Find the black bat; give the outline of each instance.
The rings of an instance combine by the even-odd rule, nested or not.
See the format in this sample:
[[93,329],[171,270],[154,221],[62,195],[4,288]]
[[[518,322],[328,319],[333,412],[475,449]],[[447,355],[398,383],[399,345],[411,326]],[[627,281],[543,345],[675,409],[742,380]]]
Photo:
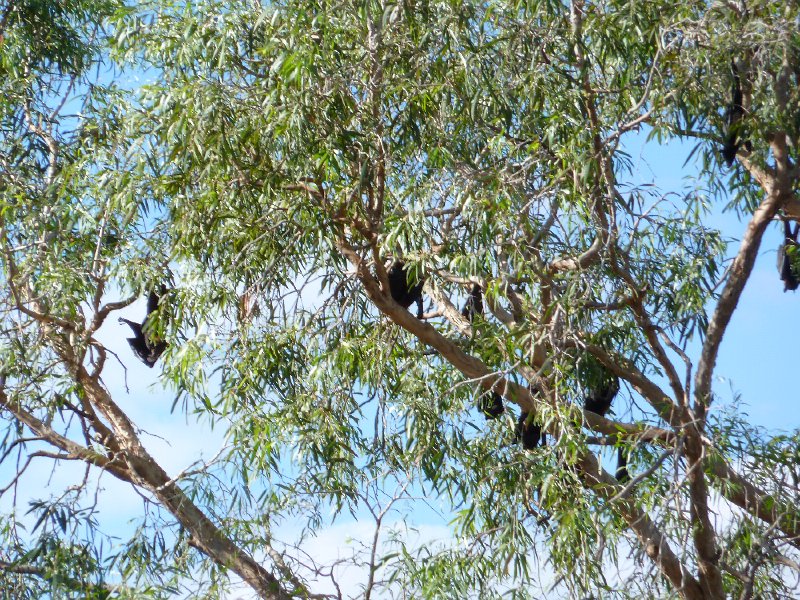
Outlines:
[[[798,247],[797,236],[800,229],[800,224],[796,225],[793,232],[788,221],[784,221],[784,241],[780,249],[778,254],[780,277],[784,284],[784,292],[790,290],[795,291],[800,285],[800,281],[792,264],[792,255],[795,254]],[[789,247],[795,249],[794,251],[789,251]]]
[[[588,411],[603,416],[610,410],[613,400],[619,391],[619,379],[615,376],[608,379],[600,386],[588,394],[584,400],[584,408]],[[617,465],[615,476],[621,484],[629,481],[630,477],[627,468],[627,457],[622,448],[618,448]]]
[[484,310],[483,306],[482,291],[481,287],[477,284],[473,284],[468,298],[461,312],[462,316],[468,320],[471,323],[476,315],[482,315]]
[[730,167],[733,163],[740,147],[744,144],[747,149],[751,150],[751,145],[749,141],[743,142],[740,137],[740,123],[745,115],[745,110],[743,106],[743,97],[741,85],[741,79],[735,61],[731,60],[731,65],[733,76],[733,80],[731,94],[731,102],[727,108],[725,117],[726,127],[726,135],[723,147],[721,152],[726,164]]
[[161,300],[166,294],[166,288],[162,285],[159,292],[151,291],[148,297],[147,308],[147,313],[144,321],[140,324],[124,318],[119,318],[118,322],[127,324],[133,332],[134,336],[126,339],[134,353],[143,363],[152,368],[168,346],[167,342],[163,340],[154,338],[151,333],[148,321],[149,317],[157,308]]
[[478,404],[478,408],[487,420],[497,419],[499,417],[505,412],[505,408],[502,396],[494,391],[489,394],[486,394],[481,397]]
[[393,299],[404,308],[408,309],[413,303],[417,303],[417,318],[422,319],[423,313],[422,288],[423,290],[424,280],[419,281],[415,284],[410,284],[408,278],[408,274],[405,269],[404,261],[396,260],[392,265],[388,272],[388,276],[390,288],[390,293]]
[[535,424],[529,412],[523,410],[518,419],[515,431],[515,439],[522,443],[523,448],[527,450],[535,449],[541,443],[542,446],[546,445],[546,434],[543,433],[540,425]]

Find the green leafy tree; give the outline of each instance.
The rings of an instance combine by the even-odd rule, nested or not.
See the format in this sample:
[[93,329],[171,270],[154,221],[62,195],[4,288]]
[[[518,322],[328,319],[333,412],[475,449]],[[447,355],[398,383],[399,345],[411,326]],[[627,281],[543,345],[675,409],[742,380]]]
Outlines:
[[[800,559],[799,437],[753,430],[742,413],[712,410],[719,397],[713,386],[718,353],[770,223],[800,218],[800,10],[796,2],[409,2],[141,3],[129,8],[112,0],[2,2],[1,42],[0,243],[2,247],[2,461],[15,464],[5,496],[32,461],[80,462],[135,486],[155,509],[128,540],[108,548],[87,505],[88,485],[68,488],[58,500],[32,504],[35,527],[23,532],[15,506],[1,530],[0,585],[17,595],[167,596],[202,572],[195,594],[218,595],[234,573],[263,598],[323,597],[313,586],[332,566],[310,565],[292,540],[275,540],[272,525],[300,518],[306,537],[329,523],[323,516],[369,515],[375,526],[373,545],[352,561],[366,571],[364,597],[534,597],[532,559],[543,552],[562,591],[573,597],[789,598]],[[136,361],[105,346],[97,335],[119,311],[152,292],[160,297],[145,326],[145,337],[169,344],[155,367],[179,410],[226,431],[226,452],[201,468],[170,476],[146,448],[141,433],[103,377],[111,360]],[[682,194],[641,183],[626,148],[647,136],[648,145],[690,140],[697,160],[693,188]],[[384,544],[387,515],[411,513],[422,495],[446,504],[463,545],[417,549],[400,539]],[[392,299],[388,269],[401,259],[410,285],[424,282],[425,314],[421,320]],[[730,249],[707,215],[721,205],[737,212],[743,227],[738,247]],[[546,444],[527,449],[517,441],[518,412],[546,435]],[[496,393],[504,399],[506,413],[488,422],[476,407]],[[621,388],[605,415],[584,409],[585,398],[611,395]],[[599,458],[608,446],[627,459],[628,477]],[[606,577],[604,569],[624,566],[628,552],[639,566],[631,576]],[[470,290],[480,290],[484,311],[461,312]]]

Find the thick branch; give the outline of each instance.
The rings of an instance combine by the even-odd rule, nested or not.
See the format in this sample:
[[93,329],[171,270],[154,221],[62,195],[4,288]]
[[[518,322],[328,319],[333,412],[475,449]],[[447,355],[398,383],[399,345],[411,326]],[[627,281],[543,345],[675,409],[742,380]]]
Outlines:
[[0,570],[2,570],[11,573],[27,575],[33,575],[43,577],[45,572],[42,568],[28,564],[23,564],[14,562],[0,561]]
[[229,538],[191,500],[150,455],[139,440],[132,423],[113,401],[103,386],[80,365],[71,364],[77,380],[92,403],[107,416],[123,449],[122,458],[127,462],[130,474],[129,481],[151,492],[191,535],[191,544],[219,564],[231,569],[254,589],[263,599],[286,600],[292,597],[275,577]]
[[800,198],[799,200],[795,194],[791,199],[784,203],[783,208],[785,214],[788,218],[793,220],[800,221]]
[[600,252],[605,240],[602,238],[607,236],[598,235],[589,248],[577,257],[571,257],[556,259],[548,267],[549,272],[552,273],[559,271],[580,270],[584,270],[599,260]]
[[[692,524],[692,538],[697,554],[700,584],[708,598],[720,598],[724,597],[722,578],[718,563],[720,555],[716,539],[716,533],[710,517],[708,502],[709,493],[708,484],[703,469],[706,462],[705,449],[701,441],[694,435],[687,435],[685,445],[685,453],[689,461],[687,472],[687,477],[689,482],[690,516]],[[694,427],[686,429],[691,433]]]
[[[782,202],[792,190],[787,190],[787,161],[785,136],[776,135],[771,144],[776,165],[774,174],[755,169],[752,165],[746,164],[766,192],[766,198],[755,211],[745,231],[739,251],[730,268],[727,283],[721,294],[714,313],[709,323],[695,379],[695,427],[701,432],[704,428],[706,410],[711,401],[711,382],[720,345],[754,265],[764,232],[781,207]],[[687,438],[686,453],[690,461],[688,470],[693,528],[693,541],[697,551],[701,585],[711,595],[718,596],[722,586],[718,565],[718,552],[713,526],[709,515],[708,500],[708,486],[705,477],[706,460],[703,444],[692,435]]]
[[[66,578],[60,578],[61,584],[75,593],[81,593],[81,597],[102,598],[110,597],[114,592],[116,587],[104,584],[87,584],[83,582]],[[45,568],[26,563],[11,562],[0,560],[0,570],[10,573],[36,576],[48,582],[52,579]]]
[[759,180],[766,193],[766,198],[755,211],[745,231],[739,251],[730,268],[727,283],[721,294],[713,315],[709,323],[695,378],[695,396],[698,407],[698,418],[704,419],[705,409],[710,402],[712,376],[722,339],[754,265],[765,229],[780,209],[783,201],[791,196],[791,189],[786,189],[785,185],[790,181],[786,172],[787,159],[785,138],[777,135],[771,145],[775,157],[776,169],[775,178],[763,173],[763,180]]

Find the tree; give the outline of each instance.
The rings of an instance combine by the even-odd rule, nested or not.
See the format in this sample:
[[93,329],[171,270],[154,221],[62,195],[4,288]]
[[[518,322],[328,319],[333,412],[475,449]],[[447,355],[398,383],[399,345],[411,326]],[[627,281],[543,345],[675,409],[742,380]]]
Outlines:
[[[321,514],[371,513],[376,525],[375,543],[361,565],[369,572],[364,597],[530,596],[532,553],[545,549],[562,589],[574,596],[717,598],[788,597],[800,557],[798,436],[758,431],[737,411],[715,411],[714,365],[770,223],[799,218],[800,12],[796,3],[457,2],[349,3],[281,2],[265,7],[224,2],[119,4],[113,0],[2,4],[2,206],[2,461],[17,462],[5,496],[32,461],[79,462],[135,486],[160,515],[112,550],[100,542],[84,484],[33,506],[35,528],[23,533],[16,509],[5,525],[0,582],[21,597],[75,593],[165,596],[194,572],[204,572],[199,593],[216,594],[234,573],[263,598],[316,597],[304,557],[273,538],[270,526],[289,515],[304,519],[306,534],[326,524]],[[225,428],[231,445],[212,463],[171,477],[145,447],[141,434],[103,377],[111,359],[133,364],[134,354],[114,353],[97,336],[108,320],[140,297],[164,289],[144,329],[169,345],[155,367],[165,388],[176,391],[176,408]],[[447,503],[463,546],[388,551],[377,541],[387,510],[411,510],[421,494]],[[638,182],[626,145],[645,138],[647,144],[693,141],[695,187],[681,195]],[[410,284],[423,282],[427,313],[419,320],[389,294],[388,267],[401,259]],[[722,233],[707,222],[710,210],[725,204],[742,218],[741,242],[730,256]],[[528,450],[515,441],[516,404],[547,436],[547,443]],[[604,577],[629,547],[645,571],[627,578]],[[507,411],[489,422],[474,407],[487,394],[501,394]],[[613,390],[622,388],[607,415],[583,409],[586,397]],[[628,482],[597,456],[610,445],[628,460]],[[474,285],[483,297],[484,313],[460,311]],[[135,86],[112,83],[121,75],[147,82]],[[787,267],[794,270],[795,246],[786,242]]]

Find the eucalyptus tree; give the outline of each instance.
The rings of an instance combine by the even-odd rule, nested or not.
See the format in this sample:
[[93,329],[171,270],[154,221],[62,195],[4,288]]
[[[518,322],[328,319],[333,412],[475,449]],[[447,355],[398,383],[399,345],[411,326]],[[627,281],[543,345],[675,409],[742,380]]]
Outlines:
[[[39,537],[20,533],[13,513],[5,529],[4,579],[20,589],[161,595],[203,572],[198,593],[216,594],[234,573],[263,598],[322,597],[320,579],[336,574],[272,532],[285,518],[301,519],[304,537],[347,515],[368,515],[375,525],[373,545],[353,562],[364,569],[364,597],[536,597],[539,556],[563,593],[609,597],[749,598],[792,594],[800,546],[797,436],[754,431],[741,413],[715,411],[715,364],[769,224],[799,218],[800,50],[798,5],[769,2],[412,2],[140,3],[130,8],[98,1],[66,3],[62,12],[35,2],[3,5],[2,51],[4,75],[2,165],[3,322],[1,403],[6,429],[2,459],[80,461],[137,487],[161,515],[111,550],[98,543],[84,485],[40,505]],[[231,445],[212,465],[171,476],[145,448],[140,432],[102,376],[113,356],[97,335],[116,312],[161,288],[144,330],[167,348],[154,367],[182,410],[224,428]],[[643,184],[626,150],[629,143],[667,144],[694,141],[694,189],[680,194]],[[410,515],[425,497],[445,505],[460,543],[438,548],[382,544],[381,531],[392,511]],[[395,301],[388,274],[402,262],[410,287],[424,282],[425,314],[419,319]],[[708,213],[724,204],[740,216],[741,230],[721,232],[708,224]],[[519,444],[519,430],[539,426],[542,444]],[[627,462],[627,474],[601,458],[610,446]],[[586,399],[604,396],[611,408],[586,410]],[[117,72],[143,84],[109,85]],[[795,245],[785,247],[789,274],[794,273]],[[494,403],[496,419],[484,419],[487,395]],[[724,234],[742,238],[729,250]]]

